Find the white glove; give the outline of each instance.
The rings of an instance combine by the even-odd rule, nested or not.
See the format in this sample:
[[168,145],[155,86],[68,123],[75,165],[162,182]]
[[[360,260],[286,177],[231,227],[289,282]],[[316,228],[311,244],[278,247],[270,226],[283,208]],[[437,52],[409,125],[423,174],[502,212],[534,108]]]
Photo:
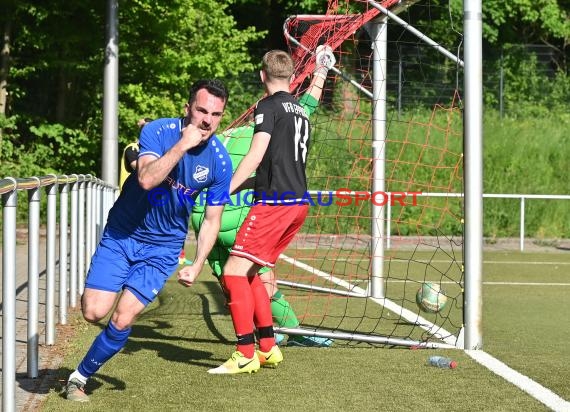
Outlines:
[[328,72],[328,70],[334,66],[336,62],[336,59],[334,55],[330,46],[326,45],[319,45],[316,50],[316,65],[313,74],[326,79]]

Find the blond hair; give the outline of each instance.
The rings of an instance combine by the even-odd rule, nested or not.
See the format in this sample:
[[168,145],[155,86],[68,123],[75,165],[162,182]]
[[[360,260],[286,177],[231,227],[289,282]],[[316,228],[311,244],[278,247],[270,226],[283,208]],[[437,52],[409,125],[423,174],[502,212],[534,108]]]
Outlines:
[[264,55],[262,61],[262,68],[269,80],[274,79],[289,79],[294,73],[294,62],[291,56],[287,52],[280,50],[271,50]]

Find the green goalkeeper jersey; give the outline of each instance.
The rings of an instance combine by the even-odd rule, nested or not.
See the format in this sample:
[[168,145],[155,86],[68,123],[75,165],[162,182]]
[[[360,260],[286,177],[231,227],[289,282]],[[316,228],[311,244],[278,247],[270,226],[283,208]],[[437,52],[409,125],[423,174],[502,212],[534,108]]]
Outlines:
[[[230,196],[231,202],[225,205],[220,228],[216,243],[208,257],[208,261],[216,277],[222,275],[223,267],[228,258],[230,250],[234,243],[238,231],[248,212],[253,200],[253,192],[245,190]],[[227,130],[220,138],[224,144],[231,158],[232,164],[235,172],[239,164],[248,152],[250,147],[254,129],[253,123],[245,126]],[[194,232],[198,233],[204,218],[205,202],[197,202],[192,211],[191,222]],[[306,92],[299,101],[309,116],[313,114],[317,107],[318,101]],[[270,269],[264,268],[259,272],[261,273]]]

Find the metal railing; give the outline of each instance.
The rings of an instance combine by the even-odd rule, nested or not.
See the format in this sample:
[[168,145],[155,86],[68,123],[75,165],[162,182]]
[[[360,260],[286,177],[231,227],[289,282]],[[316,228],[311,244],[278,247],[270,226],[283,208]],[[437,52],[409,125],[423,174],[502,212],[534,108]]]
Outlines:
[[[570,195],[544,195],[522,194],[483,194],[483,198],[516,199],[520,199],[519,239],[520,251],[524,251],[525,229],[525,207],[527,199],[537,199],[560,200],[570,200]],[[387,227],[386,234],[386,247],[391,248],[391,236],[390,232],[391,226],[391,202],[387,202],[387,217],[386,221]],[[463,193],[431,193],[416,193],[415,195],[419,197],[463,197]]]
[[[42,188],[46,191],[47,199],[45,203],[46,229],[45,251],[46,255],[45,320],[45,345],[55,345],[56,281],[56,266],[59,266],[59,300],[58,311],[60,324],[67,324],[68,307],[77,307],[77,297],[83,293],[84,278],[89,267],[91,256],[101,235],[108,211],[116,198],[116,188],[91,175],[73,174],[58,176],[54,175],[17,179],[10,177],[0,180],[0,191],[3,209],[2,232],[2,410],[8,412],[15,411],[16,355],[16,284],[17,276],[16,255],[18,191],[27,191],[28,197],[27,257],[28,262],[27,285],[27,377],[38,378],[39,310],[40,214],[42,206]],[[56,240],[59,229],[59,262],[56,261]],[[59,202],[59,228],[57,223],[57,208]]]
[[[416,192],[415,192],[381,192],[380,200],[386,207],[386,213],[385,222],[386,226],[385,235],[385,246],[387,249],[391,248],[392,240],[391,228],[392,218],[392,207],[394,203],[399,201],[394,201],[395,198],[403,198],[401,196],[422,197],[457,198],[465,196],[461,193]],[[570,200],[570,195],[549,195],[527,194],[483,194],[483,198],[508,199],[519,199],[520,203],[519,236],[519,244],[520,251],[524,251],[525,243],[525,209],[527,200]],[[344,196],[350,196],[370,201],[372,197],[373,193],[364,191],[349,191],[344,188],[342,192]],[[319,196],[325,193],[325,197],[333,196],[335,192],[328,190],[321,191],[319,190],[311,190],[307,192],[313,197]],[[366,198],[362,197],[363,194],[368,194]]]

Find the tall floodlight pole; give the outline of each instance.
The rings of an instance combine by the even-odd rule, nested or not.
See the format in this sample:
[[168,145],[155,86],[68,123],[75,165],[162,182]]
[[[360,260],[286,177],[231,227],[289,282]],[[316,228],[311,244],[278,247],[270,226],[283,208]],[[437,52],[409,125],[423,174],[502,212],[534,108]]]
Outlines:
[[118,182],[118,0],[108,0],[107,5],[106,43],[105,54],[104,83],[103,120],[102,163],[102,179],[106,182],[116,186]]
[[465,319],[465,334],[464,349],[482,349],[482,246],[483,186],[482,159],[483,138],[482,127],[482,18],[482,0],[464,0],[464,87],[465,91],[464,130],[465,215],[465,291],[464,295]]

